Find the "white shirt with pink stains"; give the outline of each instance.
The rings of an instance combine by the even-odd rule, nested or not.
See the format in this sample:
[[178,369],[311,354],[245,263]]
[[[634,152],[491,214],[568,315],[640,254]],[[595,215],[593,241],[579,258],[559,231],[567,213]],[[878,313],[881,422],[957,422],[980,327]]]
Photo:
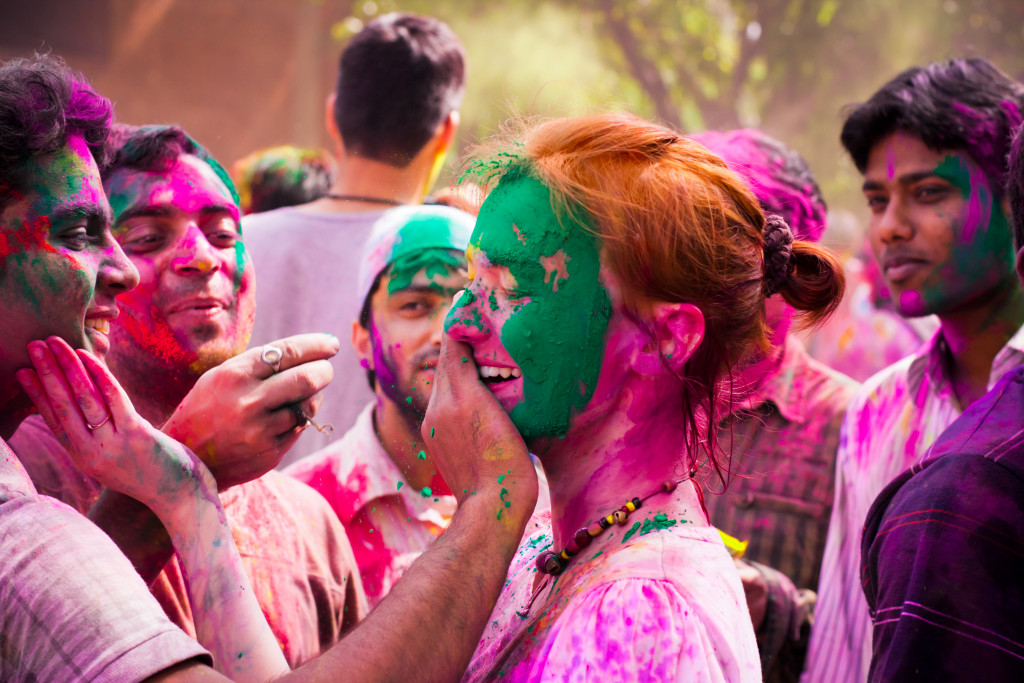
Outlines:
[[[809,683],[861,683],[867,680],[872,652],[872,624],[861,584],[861,537],[867,514],[876,497],[896,476],[924,458],[934,441],[962,412],[946,371],[948,350],[939,330],[914,354],[880,372],[866,381],[851,403],[844,420],[838,452],[834,503],[825,547],[814,626],[802,681]],[[1024,327],[1020,328],[995,357],[988,382],[989,391],[1006,372],[1024,364]]]
[[[661,507],[633,514],[625,527],[614,526],[577,556],[558,579],[545,579],[529,604],[536,578],[535,557],[551,545],[550,512],[540,513],[532,519],[507,576],[508,580],[465,675],[463,683],[496,680],[512,683],[552,681],[761,682],[759,655],[742,588],[735,566],[715,528],[693,525],[685,516],[693,514],[671,500]],[[639,530],[636,520],[649,519],[659,512],[675,524],[667,528]]]

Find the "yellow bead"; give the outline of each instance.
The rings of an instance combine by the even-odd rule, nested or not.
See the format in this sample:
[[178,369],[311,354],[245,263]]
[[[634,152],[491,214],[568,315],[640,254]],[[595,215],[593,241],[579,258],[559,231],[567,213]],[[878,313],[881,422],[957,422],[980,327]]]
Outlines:
[[626,506],[629,511],[629,512],[633,512],[636,510],[636,506],[634,505],[632,501],[626,503]]
[[560,556],[563,560],[567,561],[571,558],[570,557],[566,552],[564,549],[560,554]]
[[615,519],[613,515],[610,515],[606,517],[606,521],[607,521],[609,525],[615,522]]

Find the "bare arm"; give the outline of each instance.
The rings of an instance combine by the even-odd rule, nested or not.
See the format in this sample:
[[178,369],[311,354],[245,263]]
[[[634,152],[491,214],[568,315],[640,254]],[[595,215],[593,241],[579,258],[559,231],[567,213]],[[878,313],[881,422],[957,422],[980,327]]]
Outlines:
[[[300,406],[305,416],[314,416],[321,399],[319,393],[331,382],[333,371],[328,361],[338,350],[337,338],[324,334],[304,334],[273,342],[283,353],[278,372],[260,360],[262,348],[252,349],[210,370],[202,376],[162,428],[163,432],[188,447],[206,464],[216,479],[219,490],[258,478],[275,467],[301,434],[306,424],[299,424],[295,408]],[[170,559],[174,551],[171,539],[160,520],[143,504],[118,492],[105,490],[89,512],[89,518],[110,536],[147,583],[151,583]]]
[[450,527],[412,566],[367,619],[330,651],[292,674],[295,680],[402,681],[456,681],[465,670],[505,581],[507,570],[537,499],[537,476],[522,438],[488,389],[480,381],[468,346],[444,338],[430,405],[422,431],[432,457],[460,503]]
[[86,351],[73,351],[64,341],[51,337],[46,343],[32,342],[29,347],[35,371],[19,370],[19,380],[51,428],[72,446],[69,451],[78,468],[107,486],[148,504],[168,529],[183,566],[200,643],[212,653],[218,670],[236,680],[264,681],[287,671],[287,664],[251,590],[222,510],[213,476],[194,454],[150,425],[135,412],[127,396],[103,364]]

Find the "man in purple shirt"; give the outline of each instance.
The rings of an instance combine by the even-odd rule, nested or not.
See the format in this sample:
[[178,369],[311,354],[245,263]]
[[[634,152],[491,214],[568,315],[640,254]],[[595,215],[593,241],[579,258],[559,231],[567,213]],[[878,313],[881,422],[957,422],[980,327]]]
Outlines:
[[[936,441],[926,459],[903,473],[883,490],[869,512],[862,541],[863,585],[874,624],[870,680],[1024,680],[1024,512],[1024,427],[1024,366],[1007,372],[991,391],[962,414]],[[1018,131],[1013,149],[1008,183],[1015,244],[1019,250],[1024,241],[1024,136]],[[1017,251],[1017,273],[1024,281],[1024,263],[1021,250]]]

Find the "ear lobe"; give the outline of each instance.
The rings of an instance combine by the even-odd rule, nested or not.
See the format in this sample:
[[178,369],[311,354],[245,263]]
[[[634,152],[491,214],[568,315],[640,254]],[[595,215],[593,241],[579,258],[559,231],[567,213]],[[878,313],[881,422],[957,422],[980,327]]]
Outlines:
[[696,306],[686,303],[659,303],[653,305],[650,320],[653,327],[651,342],[639,351],[633,363],[633,369],[641,375],[651,375],[664,371],[666,367],[677,376],[681,375],[685,365],[702,342],[705,329],[703,313]]
[[360,361],[360,365],[365,369],[373,370],[373,356],[371,347],[369,330],[365,328],[357,321],[353,321],[352,326],[352,344]]

